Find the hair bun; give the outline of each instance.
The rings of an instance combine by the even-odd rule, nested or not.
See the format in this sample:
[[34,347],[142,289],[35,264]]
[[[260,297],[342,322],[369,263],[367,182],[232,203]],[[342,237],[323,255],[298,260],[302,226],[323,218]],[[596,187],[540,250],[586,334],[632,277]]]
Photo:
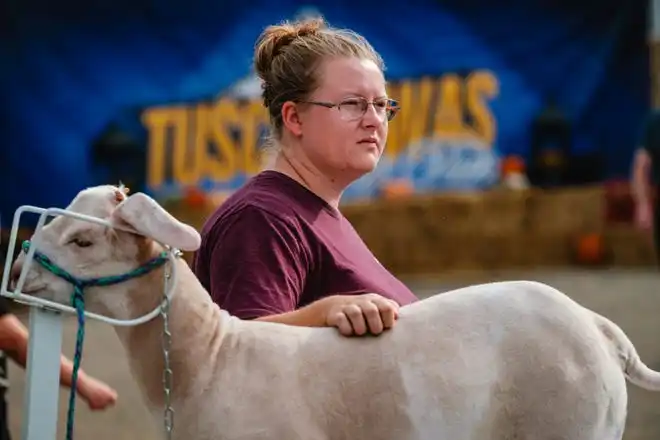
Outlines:
[[294,22],[285,22],[281,24],[268,26],[259,37],[255,45],[254,67],[258,76],[264,81],[268,81],[272,63],[275,58],[289,45],[296,39],[314,35],[327,27],[324,18],[308,18]]

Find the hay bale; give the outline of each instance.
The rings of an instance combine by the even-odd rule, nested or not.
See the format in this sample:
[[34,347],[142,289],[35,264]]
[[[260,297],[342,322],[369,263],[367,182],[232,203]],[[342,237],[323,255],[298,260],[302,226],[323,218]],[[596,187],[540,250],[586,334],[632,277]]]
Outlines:
[[519,255],[521,259],[515,267],[519,268],[534,269],[544,267],[569,266],[572,258],[570,238],[567,235],[560,232],[551,232],[541,233],[529,231],[520,235],[519,244],[521,247]]
[[380,261],[393,272],[404,275],[466,270],[492,271],[504,269],[572,265],[571,239],[577,234],[586,231],[603,231],[604,203],[600,186],[549,191],[538,190],[522,191],[496,190],[476,193],[440,194],[393,200],[383,200],[343,208],[343,212]]
[[607,228],[604,233],[610,264],[615,266],[628,267],[652,267],[656,265],[656,258],[651,234],[642,232],[630,225],[614,225]]
[[473,233],[477,231],[486,231],[494,233],[515,232],[523,228],[527,220],[525,210],[527,200],[529,196],[528,192],[506,191],[493,191],[481,193],[461,193],[411,197],[406,199],[380,200],[368,204],[364,203],[342,207],[342,211],[361,234],[369,234],[375,215],[379,216],[378,224],[391,223],[397,224],[396,230],[404,228],[422,226],[430,232],[437,228],[456,233]]
[[569,240],[558,234],[541,235],[525,233],[520,234],[468,233],[453,234],[441,233],[434,235],[435,239],[430,239],[422,234],[412,232],[402,241],[384,237],[371,249],[383,265],[396,274],[405,275],[419,275],[460,271],[464,270],[490,272],[499,270],[520,269],[567,265],[570,261],[570,249]]
[[438,195],[419,200],[420,206],[417,210],[416,214],[421,216],[424,211],[425,215],[424,223],[427,229],[442,229],[449,232],[458,234],[473,230],[481,222],[480,217],[480,208],[482,201],[482,195],[478,193],[467,193],[465,194],[449,194],[438,196]]
[[526,191],[494,190],[483,193],[477,210],[474,214],[479,224],[474,226],[472,231],[478,230],[482,233],[489,234],[516,234],[525,229],[528,223],[527,208],[529,200],[532,196],[532,192]]
[[580,231],[602,231],[604,226],[605,212],[605,201],[604,190],[602,186],[556,189],[546,191],[537,189],[533,190],[527,204],[527,229],[547,233],[561,233],[568,234]]

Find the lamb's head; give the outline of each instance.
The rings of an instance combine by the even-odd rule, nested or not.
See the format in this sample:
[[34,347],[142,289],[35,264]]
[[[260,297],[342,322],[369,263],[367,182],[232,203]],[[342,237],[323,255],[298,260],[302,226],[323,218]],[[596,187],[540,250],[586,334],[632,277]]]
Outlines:
[[[194,228],[178,221],[149,196],[139,192],[127,197],[125,188],[107,185],[82,190],[66,209],[70,211],[107,220],[113,227],[65,216],[58,216],[38,231],[30,242],[36,246],[35,250],[78,281],[121,275],[131,272],[159,254],[163,250],[160,243],[185,251],[194,251],[200,246],[200,235]],[[73,290],[72,284],[33,260],[22,289],[23,293],[38,296],[60,303],[69,304]],[[127,289],[131,283],[138,283],[139,278],[130,282],[101,287],[89,287],[85,289],[85,298],[90,310],[95,309],[103,313],[115,313],[120,302],[125,302]],[[21,252],[13,264],[10,285],[13,290],[25,262],[26,252]]]

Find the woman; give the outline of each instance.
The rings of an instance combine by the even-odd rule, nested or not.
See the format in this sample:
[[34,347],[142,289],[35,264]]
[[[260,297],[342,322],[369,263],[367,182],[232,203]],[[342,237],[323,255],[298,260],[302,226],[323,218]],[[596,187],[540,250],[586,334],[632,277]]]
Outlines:
[[263,103],[269,112],[273,135],[271,146],[275,153],[274,165],[257,175],[222,204],[202,228],[202,244],[192,263],[196,274],[219,307],[238,317],[301,326],[334,326],[344,335],[380,334],[394,325],[399,307],[417,301],[412,292],[379,263],[338,208],[341,195],[347,186],[376,167],[386,143],[389,122],[396,112],[396,103],[387,97],[382,59],[365,39],[352,32],[327,27],[322,19],[308,19],[300,22],[267,27],[256,43],[255,68],[262,81]]

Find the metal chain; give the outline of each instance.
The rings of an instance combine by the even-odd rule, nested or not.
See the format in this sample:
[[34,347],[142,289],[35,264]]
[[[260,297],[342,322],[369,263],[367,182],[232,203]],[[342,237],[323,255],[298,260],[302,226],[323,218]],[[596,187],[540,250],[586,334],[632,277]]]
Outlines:
[[164,420],[165,436],[167,440],[171,440],[174,420],[174,411],[171,405],[172,375],[172,371],[170,365],[170,358],[171,336],[169,325],[169,310],[170,304],[167,296],[171,275],[168,264],[165,268],[165,284],[163,304],[161,308],[161,316],[163,321],[162,349],[164,358],[163,381],[163,385],[165,396]]

